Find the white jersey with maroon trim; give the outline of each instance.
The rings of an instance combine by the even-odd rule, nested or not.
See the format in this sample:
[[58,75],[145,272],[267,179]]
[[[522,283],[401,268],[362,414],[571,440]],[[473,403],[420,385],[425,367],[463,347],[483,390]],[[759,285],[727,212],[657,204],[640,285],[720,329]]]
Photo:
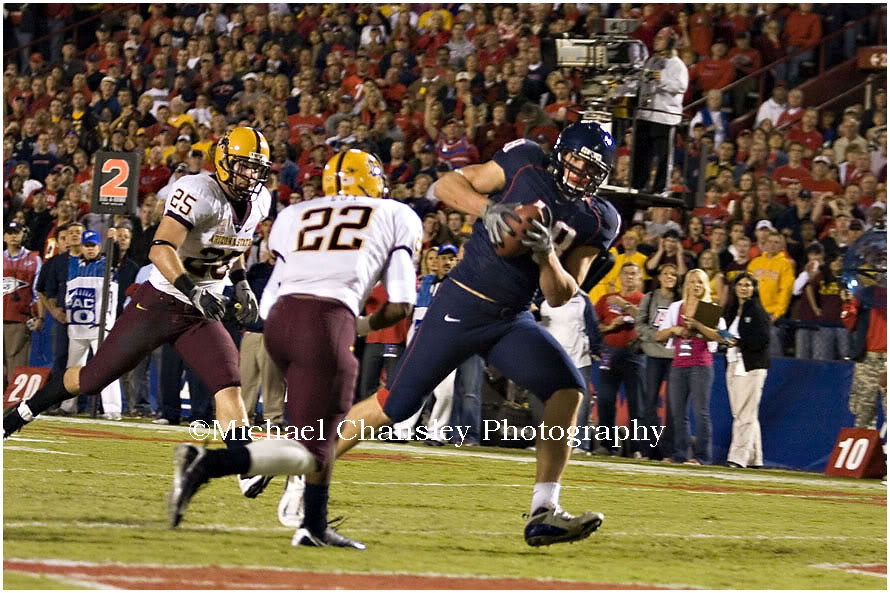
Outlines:
[[[199,174],[184,176],[175,183],[165,203],[165,216],[169,216],[188,228],[188,233],[177,254],[190,277],[198,286],[207,287],[216,293],[222,293],[229,270],[239,256],[250,248],[256,227],[269,213],[272,197],[266,188],[262,188],[258,196],[248,204],[243,220],[238,220],[233,208],[215,177]],[[190,301],[164,277],[157,268],[153,266],[148,279],[155,288],[184,302]]]
[[422,222],[410,207],[397,201],[360,196],[337,195],[318,198],[289,206],[279,214],[270,232],[269,248],[277,257],[276,266],[263,294],[260,310],[261,316],[265,318],[279,296],[291,294],[305,294],[335,299],[348,306],[356,316],[378,280],[383,282],[392,303],[414,303],[416,294],[413,259],[420,249],[422,234]]

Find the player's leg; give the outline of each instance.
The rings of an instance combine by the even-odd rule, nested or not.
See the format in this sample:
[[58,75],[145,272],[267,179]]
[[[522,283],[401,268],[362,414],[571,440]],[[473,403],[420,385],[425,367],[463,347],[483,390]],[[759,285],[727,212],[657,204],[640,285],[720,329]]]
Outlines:
[[134,296],[133,300],[118,320],[93,358],[83,367],[73,368],[54,376],[26,402],[8,411],[4,416],[4,438],[18,430],[36,416],[53,406],[81,392],[98,393],[111,382],[135,367],[142,358],[147,355],[177,330],[176,316],[168,314],[172,297],[161,293],[146,283]]
[[574,428],[578,408],[584,389],[583,378],[563,349],[549,333],[536,324],[530,313],[523,313],[510,323],[507,331],[489,351],[488,360],[506,376],[518,384],[529,389],[544,400],[543,429],[538,432],[536,443],[536,481],[533,492],[530,519],[525,529],[525,538],[529,545],[546,545],[583,539],[595,531],[603,521],[603,514],[590,512],[577,516],[572,516],[559,508],[560,479],[570,456],[569,431]]
[[[336,448],[337,457],[341,456],[360,442],[362,427],[366,431],[407,419],[419,409],[427,395],[464,360],[475,352],[482,329],[462,327],[460,323],[445,322],[446,311],[456,312],[460,301],[453,305],[441,292],[450,286],[445,283],[425,316],[424,321],[406,349],[394,371],[387,379],[387,387],[379,389],[375,395],[359,402],[352,407],[343,422]],[[453,290],[465,292],[456,286]]]
[[[251,442],[249,433],[246,429],[249,425],[247,413],[241,396],[240,377],[240,355],[231,337],[219,321],[201,320],[180,335],[173,344],[174,348],[214,396],[216,411],[216,420],[225,431],[223,439],[227,449],[235,451],[241,461],[237,467],[243,466],[243,454],[236,452]],[[249,498],[257,497],[266,487],[274,474],[262,474],[239,471],[239,486],[243,494]]]

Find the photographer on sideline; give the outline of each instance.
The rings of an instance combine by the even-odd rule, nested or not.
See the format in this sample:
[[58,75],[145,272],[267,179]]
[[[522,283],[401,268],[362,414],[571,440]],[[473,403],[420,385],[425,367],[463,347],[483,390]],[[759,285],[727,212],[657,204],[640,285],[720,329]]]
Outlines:
[[641,85],[640,100],[635,128],[632,187],[642,191],[648,184],[653,156],[657,158],[657,168],[652,193],[661,193],[666,191],[673,159],[672,147],[675,127],[682,120],[682,103],[689,81],[687,68],[674,49],[677,40],[676,33],[668,26],[659,31],[654,40],[654,54],[644,62],[644,69],[648,74],[647,80]]

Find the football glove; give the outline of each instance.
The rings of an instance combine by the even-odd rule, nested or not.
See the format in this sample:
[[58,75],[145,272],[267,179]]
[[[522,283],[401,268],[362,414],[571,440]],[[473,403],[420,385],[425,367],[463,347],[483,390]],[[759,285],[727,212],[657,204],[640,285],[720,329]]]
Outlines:
[[534,261],[540,263],[541,260],[547,258],[549,254],[553,249],[552,237],[550,229],[537,220],[532,219],[530,227],[525,230],[525,238],[521,239],[521,244],[531,249]]
[[241,280],[234,285],[234,294],[235,300],[241,307],[236,316],[239,322],[246,324],[251,324],[257,321],[259,313],[257,300],[248,283],[246,280]]
[[213,320],[221,321],[225,315],[226,311],[226,299],[222,296],[214,293],[205,288],[196,286],[189,292],[188,296],[194,306],[203,316]]
[[519,205],[514,203],[497,203],[490,201],[483,210],[481,216],[482,222],[488,234],[491,243],[496,247],[504,246],[503,235],[505,233],[515,236],[515,233],[509,225],[507,221],[508,217],[514,218],[518,223],[522,221],[521,217],[513,211]]

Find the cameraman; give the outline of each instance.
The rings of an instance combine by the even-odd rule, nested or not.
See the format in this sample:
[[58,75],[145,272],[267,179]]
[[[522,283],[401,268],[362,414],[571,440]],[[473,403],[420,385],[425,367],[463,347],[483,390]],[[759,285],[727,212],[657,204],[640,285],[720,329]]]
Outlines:
[[661,193],[666,191],[672,165],[672,147],[674,128],[682,120],[682,103],[689,79],[687,68],[674,49],[677,39],[676,33],[669,26],[660,30],[654,40],[654,53],[643,65],[649,77],[641,84],[640,101],[635,128],[632,188],[643,190],[649,181],[652,158],[657,156],[657,169],[652,192]]

